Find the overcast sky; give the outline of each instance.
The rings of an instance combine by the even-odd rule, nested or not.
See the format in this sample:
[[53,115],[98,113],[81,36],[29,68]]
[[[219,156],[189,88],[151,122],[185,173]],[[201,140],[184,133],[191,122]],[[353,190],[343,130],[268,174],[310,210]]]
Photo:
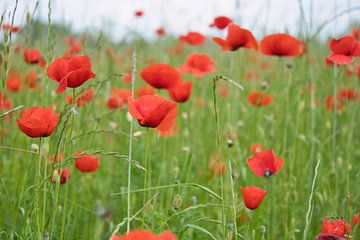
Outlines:
[[[266,33],[282,32],[286,31],[295,34],[299,31],[300,21],[299,0],[171,0],[52,0],[52,21],[68,23],[76,31],[82,30],[103,29],[117,39],[121,39],[128,30],[135,28],[146,37],[154,37],[155,29],[162,26],[170,33],[178,35],[191,30],[198,31],[207,35],[219,34],[217,30],[207,27],[214,17],[220,15],[225,15],[234,19],[243,27],[248,28],[259,37]],[[302,0],[307,21],[312,23],[313,29],[336,14],[348,9],[360,8],[360,0]],[[327,26],[322,33],[323,38],[328,35],[336,37],[346,32],[350,22],[356,21],[360,24],[360,10],[358,9],[342,16]],[[28,9],[33,10],[36,0],[19,0],[19,5],[15,20],[18,25],[25,21],[24,12]],[[47,17],[47,6],[48,0],[40,0],[37,16],[46,21]],[[0,0],[0,10],[8,12],[13,9],[15,0]],[[140,9],[146,14],[138,20],[134,16],[134,11]],[[310,21],[312,11],[312,21]]]

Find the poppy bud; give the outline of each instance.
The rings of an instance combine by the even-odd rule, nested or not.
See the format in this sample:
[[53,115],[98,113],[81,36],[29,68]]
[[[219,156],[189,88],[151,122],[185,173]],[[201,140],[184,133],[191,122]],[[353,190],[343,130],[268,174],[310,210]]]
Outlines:
[[259,207],[264,197],[267,193],[267,191],[257,187],[253,186],[249,186],[244,188],[241,187],[242,194],[244,199],[245,205],[248,209],[253,210]]

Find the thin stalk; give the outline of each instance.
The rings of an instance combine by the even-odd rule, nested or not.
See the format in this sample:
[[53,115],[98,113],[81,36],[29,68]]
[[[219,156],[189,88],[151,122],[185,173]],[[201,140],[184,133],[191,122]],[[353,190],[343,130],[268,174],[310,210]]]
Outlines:
[[40,210],[39,195],[41,180],[41,142],[42,138],[40,136],[39,140],[38,145],[39,143],[38,160],[38,167],[37,178],[37,182],[38,186],[36,190],[35,203],[36,218],[37,228],[37,234],[40,239],[42,231],[41,229],[40,220]]

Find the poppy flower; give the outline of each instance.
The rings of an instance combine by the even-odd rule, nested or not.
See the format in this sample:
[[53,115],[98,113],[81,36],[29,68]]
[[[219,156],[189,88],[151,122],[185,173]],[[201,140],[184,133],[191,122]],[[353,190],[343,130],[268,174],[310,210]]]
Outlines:
[[282,33],[278,34],[274,34],[266,36],[261,40],[260,45],[260,50],[264,55],[277,56],[291,57],[298,56],[302,54],[304,50],[304,44],[298,39],[288,34]]
[[359,213],[355,214],[352,218],[352,221],[355,226],[358,222],[359,220]]
[[339,65],[349,64],[353,61],[353,57],[355,57],[360,56],[360,42],[356,42],[355,38],[351,36],[346,36],[339,39],[331,39],[329,43],[329,47],[332,52],[332,54],[331,54],[327,57],[328,61],[331,61]]
[[360,40],[360,27],[354,27],[352,30],[352,31],[350,35],[351,37],[352,35],[355,39]]
[[253,210],[257,209],[261,203],[263,199],[267,193],[267,191],[255,186],[250,186],[243,188],[244,187],[240,187],[243,197],[245,205],[248,209]]
[[177,85],[180,80],[181,82],[181,78],[179,73],[176,68],[172,67],[171,65],[165,64],[153,64],[146,67],[141,70],[140,74],[144,81],[145,81],[153,87],[156,88],[163,89],[161,88],[169,89]]
[[24,77],[25,82],[26,82],[29,87],[29,88],[34,89],[36,88],[36,82],[37,76],[37,72],[33,70],[31,70],[31,71],[27,73]]
[[[346,236],[350,233],[351,229],[351,228],[350,224],[346,223],[347,222],[343,219],[330,219],[327,217],[325,217],[323,222],[322,225],[322,229],[321,234],[328,234],[333,235],[339,237],[344,237],[345,240],[346,238]],[[322,238],[325,239],[327,238]]]
[[201,33],[195,32],[189,32],[185,35],[181,35],[179,38],[180,41],[185,42],[190,45],[197,46],[198,46],[204,43],[206,39],[206,36],[202,35]]
[[14,26],[10,24],[5,23],[1,26],[3,30],[8,30],[14,33],[16,33],[20,31],[21,29],[21,27],[19,26]]
[[192,53],[186,58],[185,63],[186,64],[181,65],[179,69],[180,73],[184,74],[191,73],[195,76],[197,77],[201,77],[205,75],[206,73],[210,73],[215,71],[215,63],[208,55],[199,53]]
[[74,88],[81,86],[85,82],[91,78],[95,78],[96,75],[92,72],[91,68],[91,64],[88,56],[66,56],[68,57],[63,57],[55,59],[55,61],[50,64],[47,69],[47,75],[52,79],[58,82],[59,85],[56,91],[57,93],[61,93],[65,91],[67,87]]
[[252,171],[258,176],[267,177],[269,177],[273,175],[279,171],[282,167],[284,162],[285,161],[281,158],[276,157],[273,151],[274,150],[266,150],[253,154],[255,155],[247,160],[247,164]]
[[264,151],[264,147],[263,145],[259,143],[254,143],[256,144],[252,144],[251,147],[251,151],[254,155],[255,154],[259,152]]
[[138,17],[140,17],[144,15],[144,12],[141,10],[136,10],[135,12],[135,16]]
[[117,96],[112,95],[108,98],[107,102],[107,106],[109,109],[113,109],[122,108],[122,107],[124,104],[124,103],[121,98],[120,98]]
[[338,98],[339,100],[344,102],[345,101],[356,101],[360,99],[360,92],[358,90],[349,88],[347,89],[339,89],[338,92]]
[[6,88],[11,91],[14,92],[18,92],[20,89],[21,82],[20,78],[20,74],[10,73],[10,74],[6,82]]
[[170,96],[174,101],[179,102],[186,102],[189,98],[191,94],[192,86],[192,82],[190,81],[186,81],[179,83],[176,87],[169,89],[168,92]]
[[123,78],[124,83],[129,84],[132,82],[132,78],[131,73],[128,73],[124,75]]
[[40,54],[41,56],[40,50],[34,49],[30,49],[28,48],[24,50],[24,58],[25,62],[32,64],[36,64],[39,63],[40,59]]
[[229,24],[233,22],[233,20],[225,16],[219,16],[214,19],[213,23],[210,24],[210,27],[215,27],[222,30],[222,29],[226,28]]
[[248,95],[247,99],[250,104],[255,106],[259,106],[260,107],[265,106],[271,103],[272,102],[272,98],[271,96],[261,92],[252,92]]
[[123,236],[113,235],[111,236],[110,240],[176,240],[176,236],[170,231],[165,231],[162,233],[161,233],[158,235],[148,230],[132,230]]
[[[343,104],[337,96],[336,97],[332,96],[328,96],[327,98],[326,96],[325,103],[326,103],[325,108],[327,110],[334,111],[334,110],[338,111],[342,111],[344,109],[344,105]],[[336,110],[335,107],[335,103],[336,105]]]
[[17,124],[21,131],[31,138],[43,137],[47,137],[51,135],[56,129],[60,114],[55,114],[52,108],[43,108],[35,106],[21,112],[21,119],[16,119]]
[[221,46],[223,51],[234,51],[242,47],[244,48],[248,48],[257,49],[258,45],[256,40],[252,33],[249,30],[241,28],[237,25],[232,23],[228,26],[228,30],[227,37],[224,39],[218,37],[214,37],[213,40],[215,42],[219,45]]
[[138,88],[135,93],[135,96],[139,98],[140,97],[144,95],[156,95],[156,91],[153,87],[149,86],[144,86],[139,88]]
[[[88,88],[90,89],[86,89],[76,97],[76,101],[75,101],[78,107],[80,107],[87,104],[87,103],[91,101],[95,94],[95,93],[92,89]],[[72,95],[68,95],[66,98],[66,100],[69,104],[73,104],[73,97]]]
[[7,96],[6,95],[2,95],[1,90],[0,93],[0,108],[2,111],[6,111],[10,109],[12,107],[12,103],[11,100],[7,99]]
[[58,183],[63,184],[70,180],[71,176],[71,170],[66,167],[65,167],[62,169],[58,168],[58,169],[54,171],[54,174],[52,178],[52,182],[55,183],[60,182]]
[[[100,165],[100,160],[98,157],[86,154],[78,157],[75,157],[75,165],[77,169],[81,172],[95,172],[98,168]],[[79,155],[82,153],[80,152],[79,152],[75,155]]]
[[156,33],[159,37],[164,36],[165,36],[166,32],[164,28],[158,28],[157,30],[156,28]]
[[177,111],[177,105],[175,102],[169,101],[162,97],[153,95],[145,95],[135,100],[128,96],[129,113],[138,121],[141,126],[145,127],[156,128],[160,131],[165,131],[170,130],[174,127],[176,123]]

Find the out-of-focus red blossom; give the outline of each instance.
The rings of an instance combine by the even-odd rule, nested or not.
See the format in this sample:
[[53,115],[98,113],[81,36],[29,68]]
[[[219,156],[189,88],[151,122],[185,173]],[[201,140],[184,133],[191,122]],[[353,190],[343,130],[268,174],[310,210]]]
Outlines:
[[331,39],[329,42],[329,47],[332,52],[327,58],[327,60],[337,64],[340,65],[350,64],[353,60],[353,56],[354,57],[360,56],[360,42],[357,42],[355,38],[351,36],[345,36],[338,39]]
[[78,153],[74,154],[80,157],[75,157],[75,165],[77,169],[81,172],[95,172],[98,168],[100,165],[100,158],[95,156],[89,155],[87,154],[81,155],[81,152],[76,152]]
[[40,50],[36,49],[34,49],[26,48],[24,51],[24,59],[26,63],[35,64],[39,63],[40,62],[41,54]]
[[212,23],[208,26],[213,27],[215,27],[222,30],[222,29],[226,28],[229,24],[233,22],[233,20],[225,16],[219,16],[215,18],[214,17],[213,23]]
[[50,64],[47,69],[47,75],[52,79],[58,82],[59,85],[56,91],[57,93],[61,93],[65,91],[67,87],[74,88],[81,86],[85,82],[91,78],[95,78],[96,74],[92,73],[90,60],[88,56],[66,56],[68,57],[63,57],[55,59],[55,61]]
[[107,102],[107,107],[110,109],[122,108],[127,102],[127,98],[132,96],[132,94],[131,90],[126,89],[122,89],[112,88],[110,96]]
[[52,181],[53,183],[57,183],[58,180],[60,184],[64,184],[68,181],[70,180],[71,176],[71,170],[66,167],[65,167],[62,169],[59,168],[54,172],[55,176],[53,174]]
[[252,92],[248,95],[247,99],[250,104],[255,106],[259,106],[260,107],[265,106],[271,103],[272,102],[272,98],[271,96],[266,94],[262,92]]
[[123,78],[124,83],[129,84],[132,82],[132,77],[131,73],[128,73],[124,75]]
[[75,55],[79,53],[80,53],[81,49],[81,46],[76,42],[74,42],[74,44],[73,42],[65,52],[64,55],[67,56]]
[[255,143],[251,145],[251,152],[254,154],[264,151],[264,146],[262,144],[258,143]]
[[201,45],[205,42],[206,38],[207,37],[198,32],[193,32],[189,31],[186,35],[181,35],[179,38],[180,41],[185,42],[190,45],[197,46]]
[[[85,90],[76,97],[76,101],[75,101],[78,107],[80,107],[87,104],[87,103],[91,101],[95,94],[95,92],[91,89],[90,88]],[[67,97],[66,95],[66,100],[69,104],[73,104],[73,97],[72,95],[68,95]]]
[[215,42],[221,46],[223,51],[234,51],[242,47],[244,48],[248,48],[257,49],[258,45],[256,40],[252,33],[249,30],[241,28],[237,25],[233,23],[228,26],[228,30],[227,37],[224,39],[218,37],[214,37],[213,40]]
[[229,93],[228,88],[227,86],[219,86],[218,88],[218,92],[221,96],[225,97],[228,96],[228,91]]
[[23,46],[19,44],[14,47],[14,52],[16,53],[20,53],[22,51],[23,47]]
[[11,72],[8,77],[6,83],[6,88],[11,91],[14,92],[18,92],[20,90],[21,82],[20,78],[20,74],[13,72]]
[[37,76],[37,72],[33,70],[29,71],[24,77],[24,79],[26,83],[29,87],[29,88],[34,89],[36,88],[36,82]]
[[185,63],[179,67],[180,73],[185,74],[190,73],[197,77],[201,77],[205,75],[206,73],[210,73],[215,71],[215,63],[208,55],[199,53],[192,53],[186,58]]
[[16,33],[20,31],[21,29],[21,27],[20,26],[16,26],[6,23],[5,23],[1,26],[2,28],[2,30],[6,31],[10,31],[14,33]]
[[304,50],[304,43],[298,39],[288,34],[282,33],[278,33],[280,34],[274,34],[266,36],[260,41],[260,49],[261,53],[265,55],[287,57],[291,57],[298,56],[302,54]]
[[356,101],[360,100],[360,92],[358,90],[349,88],[347,89],[339,89],[338,92],[338,98],[339,100],[344,102],[345,101]]
[[354,27],[351,32],[350,36],[354,37],[356,40],[360,40],[360,27]]
[[181,80],[180,74],[179,73],[176,68],[172,67],[171,65],[165,64],[153,64],[146,67],[141,70],[140,74],[144,81],[145,81],[153,87],[155,88],[162,89],[170,89],[176,86]]
[[39,66],[42,68],[45,68],[46,64],[46,60],[44,58],[40,58],[39,62]]
[[174,101],[179,102],[186,102],[189,98],[191,94],[192,86],[192,82],[190,81],[185,81],[178,84],[178,85],[168,90],[168,92],[170,96]]
[[11,100],[7,99],[7,96],[6,95],[2,95],[2,93],[0,90],[0,109],[3,111],[11,110],[9,109],[12,107],[12,103]]
[[135,16],[138,17],[140,17],[144,15],[144,12],[141,10],[136,10],[135,12]]
[[332,96],[327,96],[325,102],[326,103],[325,108],[327,110],[334,111],[334,110],[338,111],[342,111],[344,109],[344,105],[343,104],[337,96],[336,97]]
[[176,240],[176,235],[175,235],[170,231],[165,231],[162,233],[158,234],[158,235],[148,230],[131,230],[130,232],[123,236],[113,235],[110,238],[110,240]]
[[156,29],[156,34],[160,37],[167,35],[166,34],[166,33],[165,29],[161,27],[161,28]]
[[149,86],[145,86],[138,88],[135,93],[135,96],[138,98],[145,95],[156,95],[156,91],[153,87]]
[[253,210],[257,209],[261,203],[263,199],[267,193],[267,191],[255,186],[250,186],[243,188],[244,187],[240,187],[243,197],[245,205],[248,209]]
[[162,97],[153,95],[145,95],[135,100],[128,96],[128,101],[129,111],[132,116],[138,121],[141,126],[145,127],[156,128],[159,132],[164,134],[165,136],[167,132],[172,131],[176,124],[177,113],[178,111],[177,104]]
[[359,213],[355,214],[352,218],[352,223],[355,225],[358,223],[360,214]]
[[36,107],[31,107],[21,112],[21,119],[16,119],[17,124],[21,131],[31,138],[43,137],[47,137],[51,135],[56,129],[60,114],[55,114],[52,108],[43,108],[35,106]]
[[[320,236],[323,238],[319,238],[319,236],[318,235],[318,239],[325,239],[323,240],[334,239],[346,239],[346,237],[350,235],[351,227],[344,219],[332,219],[330,220],[327,216],[323,221],[322,225],[322,229],[321,234],[325,235],[326,236]],[[326,234],[327,234],[331,237],[327,237]],[[336,237],[341,237],[339,238],[335,238]],[[334,238],[330,238],[333,237],[335,237]]]
[[281,158],[276,157],[272,149],[259,152],[255,153],[253,157],[252,157],[247,160],[247,164],[252,171],[258,176],[267,177],[269,177],[275,174],[282,168],[284,162],[285,161]]
[[220,175],[225,174],[226,170],[226,163],[225,165],[223,161],[220,161],[216,155],[217,154],[213,154],[211,157],[211,161],[209,163],[209,168],[211,172],[211,178],[213,178],[217,176],[222,176]]
[[112,95],[110,96],[109,97],[107,101],[107,106],[109,109],[113,109],[122,108],[124,104],[124,102],[117,96]]

